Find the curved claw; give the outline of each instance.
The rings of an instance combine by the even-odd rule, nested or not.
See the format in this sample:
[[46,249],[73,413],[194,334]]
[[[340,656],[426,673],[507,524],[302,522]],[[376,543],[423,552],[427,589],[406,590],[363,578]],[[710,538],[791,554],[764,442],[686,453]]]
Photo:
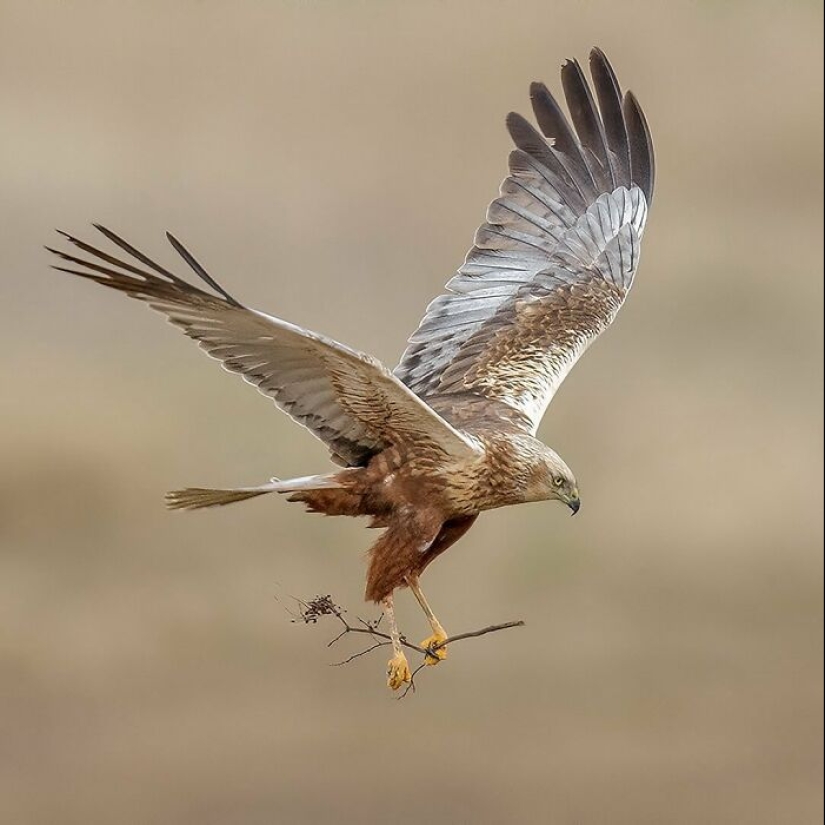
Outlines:
[[403,684],[411,681],[412,677],[411,671],[406,657],[403,653],[399,653],[389,660],[387,667],[387,683],[389,688],[395,691],[399,689]]
[[420,643],[420,647],[424,648],[427,652],[425,658],[425,664],[429,666],[433,666],[438,664],[447,657],[447,647],[441,647],[433,651],[433,647],[442,643],[448,639],[447,635],[443,631],[435,633]]

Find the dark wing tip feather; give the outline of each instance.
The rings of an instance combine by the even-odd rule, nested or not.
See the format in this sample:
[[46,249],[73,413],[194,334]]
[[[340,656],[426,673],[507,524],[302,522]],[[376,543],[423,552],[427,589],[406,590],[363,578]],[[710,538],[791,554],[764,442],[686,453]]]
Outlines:
[[157,273],[180,285],[188,285],[181,279],[161,266],[120,237],[115,233],[102,225],[94,222],[93,226],[114,244],[145,265]]
[[546,165],[546,152],[563,157],[564,165],[582,194],[586,196],[588,180],[593,182],[597,193],[609,187],[639,185],[650,203],[653,192],[655,169],[652,138],[643,113],[635,97],[630,93],[623,95],[613,68],[603,51],[596,46],[589,53],[590,83],[578,61],[566,59],[561,68],[562,87],[570,116],[569,120],[552,94],[542,82],[533,82],[530,86],[530,95],[535,117],[542,134],[551,140],[552,149],[538,146],[538,134],[529,130],[524,119],[510,113],[507,121],[508,129],[518,147]]
[[561,155],[549,146],[544,138],[526,118],[516,112],[510,112],[506,118],[506,125],[511,138],[518,149],[524,152],[545,168],[554,186],[571,202],[580,206],[585,205],[593,183],[579,155],[580,165],[572,163],[566,164],[561,160]]
[[509,112],[504,121],[511,138],[517,147],[548,167],[552,168],[556,165],[552,156],[550,148],[547,143],[528,120],[518,113],[514,112]]
[[60,262],[51,265],[53,269],[80,277],[123,292],[133,297],[145,299],[150,297],[167,299],[181,293],[181,286],[177,283],[131,266],[76,239],[66,233],[59,233],[81,249],[95,256],[97,260],[86,260],[58,249],[46,246],[46,250],[56,256]]
[[511,113],[507,120],[508,129],[517,146],[537,160],[554,168],[546,159],[549,153],[559,159],[583,197],[620,186],[638,185],[650,203],[652,197],[655,175],[653,145],[649,129],[637,100],[632,94],[623,95],[613,68],[603,51],[595,46],[589,53],[590,82],[578,60],[566,60],[561,67],[562,85],[570,119],[544,83],[534,81],[530,86],[530,97],[536,121],[544,137],[550,139],[550,146],[542,147],[523,119]]
[[167,230],[166,237],[175,250],[201,279],[225,298],[231,305],[238,307],[243,306],[210,276],[203,267],[185,247]]
[[625,95],[623,109],[628,133],[630,152],[632,180],[642,189],[649,205],[652,201],[655,178],[655,160],[652,139],[646,119],[636,97],[631,91]]
[[[110,230],[94,222],[93,226],[115,245],[149,269],[151,273],[85,242],[62,230],[55,231],[74,246],[93,257],[96,261],[79,258],[46,245],[45,249],[63,261],[81,268],[77,269],[53,264],[54,269],[74,274],[123,291],[138,297],[149,295],[169,297],[169,290],[177,290],[206,297],[208,294],[161,266]],[[179,241],[167,233],[168,238],[175,249],[200,278],[222,296],[230,305],[237,307],[243,306],[221,287]]]
[[536,120],[543,134],[553,141],[553,145],[561,152],[568,156],[579,157],[578,145],[565,116],[555,98],[544,83],[535,81],[530,86],[530,97]]
[[567,118],[555,98],[543,83],[533,82],[530,88],[531,101],[535,117],[541,131],[551,142],[554,152],[563,158],[563,164],[579,190],[583,193],[592,193],[594,185],[590,167],[585,158],[579,141],[571,128]]
[[591,50],[589,62],[591,74],[598,102],[608,148],[612,155],[616,184],[627,186],[631,185],[631,168],[627,129],[624,117],[622,92],[613,68],[603,51],[596,47]]
[[613,186],[611,164],[606,145],[606,141],[601,118],[588,83],[580,64],[577,60],[570,60],[565,62],[561,72],[562,83],[570,115],[582,146],[586,147],[598,161],[603,170],[596,171],[602,186]]
[[591,48],[589,55],[589,62],[591,67],[596,63],[604,67],[606,71],[610,74],[617,89],[619,86],[616,76],[611,64],[604,51],[599,46],[595,46]]

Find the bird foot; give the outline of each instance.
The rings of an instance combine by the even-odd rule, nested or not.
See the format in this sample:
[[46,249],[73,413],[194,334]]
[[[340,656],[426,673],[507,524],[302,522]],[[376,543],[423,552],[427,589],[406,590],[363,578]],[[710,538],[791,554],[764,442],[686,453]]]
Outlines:
[[403,653],[399,653],[389,660],[387,667],[387,681],[388,687],[395,691],[397,690],[405,683],[411,682],[412,676],[410,668],[406,657]]
[[445,631],[439,627],[433,634],[420,643],[420,647],[424,648],[427,652],[425,656],[425,664],[429,666],[433,666],[438,664],[447,657],[447,651],[446,647],[441,647],[436,650],[431,650],[432,647],[446,641],[448,637]]

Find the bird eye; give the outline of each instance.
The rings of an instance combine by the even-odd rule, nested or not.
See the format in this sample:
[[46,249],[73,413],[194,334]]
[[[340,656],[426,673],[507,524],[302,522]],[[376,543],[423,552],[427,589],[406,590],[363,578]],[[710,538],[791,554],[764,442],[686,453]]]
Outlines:
[[553,482],[556,487],[562,487],[564,484],[564,478],[560,476],[554,478]]

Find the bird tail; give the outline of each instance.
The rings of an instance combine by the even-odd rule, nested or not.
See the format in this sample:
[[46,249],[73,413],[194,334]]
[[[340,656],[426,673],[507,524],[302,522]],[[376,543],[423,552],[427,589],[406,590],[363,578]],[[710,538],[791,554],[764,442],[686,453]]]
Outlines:
[[342,486],[335,475],[314,475],[285,480],[281,480],[274,478],[265,484],[255,487],[227,489],[197,488],[189,488],[167,492],[165,499],[167,507],[174,510],[189,510],[220,506],[245,500],[269,493],[290,493],[315,490],[334,489]]

